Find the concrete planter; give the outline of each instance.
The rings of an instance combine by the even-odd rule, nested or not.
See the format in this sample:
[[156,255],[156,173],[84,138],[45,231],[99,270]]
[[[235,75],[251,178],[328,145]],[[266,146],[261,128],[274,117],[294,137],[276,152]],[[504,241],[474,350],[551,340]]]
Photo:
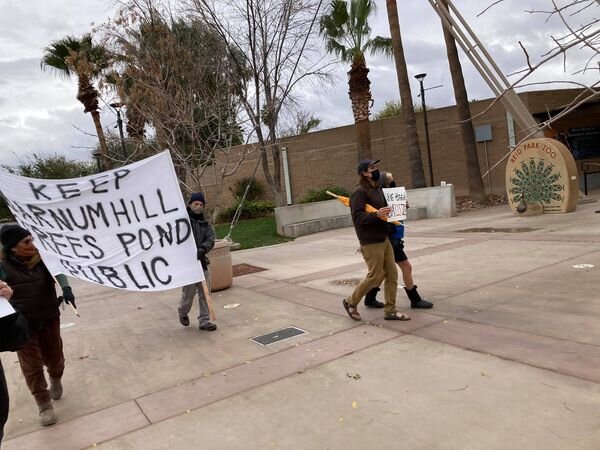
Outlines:
[[281,235],[289,237],[297,237],[331,229],[341,228],[351,226],[352,222],[350,214],[350,209],[336,199],[326,201],[307,203],[275,208],[275,215],[277,227],[277,232]]
[[[326,201],[309,203],[275,208],[275,215],[277,227],[277,232],[281,235],[289,237],[297,237],[328,230],[352,226],[352,219],[350,213],[350,209],[336,199]],[[410,207],[407,212],[408,221],[430,218],[453,217],[457,215],[455,198],[453,185],[448,184],[444,186],[438,186],[427,188],[407,190],[407,196]]]
[[443,186],[437,186],[426,188],[407,190],[407,198],[410,207],[408,210],[408,219],[412,220],[411,213],[411,209],[426,209],[426,213],[424,218],[436,218],[455,217],[457,214],[454,187],[451,183]]
[[210,261],[209,267],[209,271],[211,279],[211,291],[219,291],[229,288],[232,284],[233,279],[232,264],[230,249],[230,244],[227,240],[216,240],[214,248],[207,255]]

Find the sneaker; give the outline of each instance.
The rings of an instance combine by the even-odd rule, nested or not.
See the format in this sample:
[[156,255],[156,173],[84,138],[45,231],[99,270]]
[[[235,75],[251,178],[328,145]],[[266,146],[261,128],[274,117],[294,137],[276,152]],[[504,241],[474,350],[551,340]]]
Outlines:
[[57,421],[52,405],[46,405],[48,406],[40,407],[40,411],[39,415],[40,417],[40,421],[43,426],[49,426],[55,424]]
[[51,400],[52,399],[54,400],[58,400],[62,397],[63,393],[63,387],[60,378],[54,378],[50,377],[50,390],[49,388]]
[[181,324],[182,325],[186,327],[190,325],[190,321],[188,316],[187,315],[185,316],[181,316],[180,315],[179,320]]
[[211,322],[209,322],[199,325],[199,330],[209,331],[213,331],[217,330],[217,325]]

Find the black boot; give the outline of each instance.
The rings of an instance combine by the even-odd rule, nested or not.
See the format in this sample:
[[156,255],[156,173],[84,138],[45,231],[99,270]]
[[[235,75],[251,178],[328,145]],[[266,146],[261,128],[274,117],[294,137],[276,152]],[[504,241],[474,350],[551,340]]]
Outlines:
[[419,294],[417,290],[417,286],[416,285],[411,289],[404,288],[406,292],[411,304],[411,308],[426,309],[432,308],[433,304],[430,302],[422,299]]
[[381,288],[376,287],[374,288],[373,288],[366,294],[365,299],[365,306],[371,308],[383,308],[384,304],[376,299],[377,292],[379,292]]

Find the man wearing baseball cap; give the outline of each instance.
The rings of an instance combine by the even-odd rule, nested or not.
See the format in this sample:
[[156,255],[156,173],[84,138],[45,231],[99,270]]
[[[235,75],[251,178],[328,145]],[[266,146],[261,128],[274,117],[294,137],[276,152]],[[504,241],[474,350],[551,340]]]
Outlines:
[[[361,320],[357,307],[363,297],[373,288],[377,287],[384,281],[384,320],[410,320],[409,316],[397,312],[395,305],[398,282],[398,275],[392,246],[388,238],[388,225],[385,220],[391,211],[378,184],[380,173],[377,167],[378,160],[365,159],[358,163],[357,172],[360,178],[357,189],[353,192],[350,198],[350,205],[353,223],[361,247],[361,252],[368,268],[368,272],[366,276],[355,289],[351,296],[343,300],[343,305],[350,318],[357,321]],[[366,211],[367,204],[373,206],[377,211],[371,212]]]

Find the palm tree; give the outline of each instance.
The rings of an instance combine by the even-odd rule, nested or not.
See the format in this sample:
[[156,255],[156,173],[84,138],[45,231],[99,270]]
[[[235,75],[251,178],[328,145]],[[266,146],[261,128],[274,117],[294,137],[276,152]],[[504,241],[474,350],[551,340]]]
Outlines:
[[321,18],[320,31],[326,42],[327,51],[339,57],[342,62],[350,63],[351,67],[348,73],[349,95],[351,102],[357,136],[358,159],[372,158],[369,117],[372,100],[368,75],[369,71],[366,65],[365,53],[383,53],[391,56],[391,39],[378,36],[370,39],[371,29],[367,20],[375,13],[375,2],[371,0],[332,0],[325,15]]
[[90,34],[86,34],[80,38],[69,36],[53,42],[45,48],[41,63],[42,70],[54,70],[59,76],[67,79],[74,75],[78,77],[78,89],[77,98],[84,106],[84,113],[90,113],[93,119],[99,141],[100,153],[104,163],[104,167],[109,167],[108,152],[105,137],[100,120],[98,96],[98,91],[92,83],[101,76],[103,70],[107,68],[109,64],[107,53],[104,47],[94,44]]
[[[474,131],[472,122],[469,102],[465,85],[464,78],[455,40],[451,32],[442,24],[447,52],[448,61],[449,65],[461,128],[461,132],[467,168],[469,191],[472,199],[480,202],[486,200],[486,195],[480,168]],[[441,0],[440,4],[448,11],[448,5],[446,0]]]
[[408,150],[412,188],[422,188],[426,186],[418,134],[416,125],[416,121],[407,68],[401,36],[398,15],[396,0],[386,0],[386,4],[394,57],[401,100]]

